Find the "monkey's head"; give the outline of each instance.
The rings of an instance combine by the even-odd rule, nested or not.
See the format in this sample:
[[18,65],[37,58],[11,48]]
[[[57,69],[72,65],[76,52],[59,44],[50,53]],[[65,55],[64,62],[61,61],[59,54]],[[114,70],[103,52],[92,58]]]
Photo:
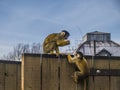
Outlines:
[[83,59],[83,53],[79,51],[76,51],[75,53],[75,57],[76,56],[81,59]]
[[62,29],[61,34],[66,40],[70,35],[69,32],[65,30],[63,30]]

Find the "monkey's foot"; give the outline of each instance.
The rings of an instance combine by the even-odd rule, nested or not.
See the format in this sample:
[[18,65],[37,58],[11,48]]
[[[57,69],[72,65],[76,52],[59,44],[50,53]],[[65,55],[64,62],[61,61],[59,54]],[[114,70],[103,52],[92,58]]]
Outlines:
[[72,75],[74,76],[71,76],[76,84],[77,82],[78,84],[78,76]]

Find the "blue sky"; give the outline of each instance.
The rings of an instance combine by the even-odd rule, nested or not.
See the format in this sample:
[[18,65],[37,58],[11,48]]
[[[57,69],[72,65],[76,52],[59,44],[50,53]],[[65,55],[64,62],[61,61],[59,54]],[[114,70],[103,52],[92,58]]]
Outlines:
[[55,33],[59,32],[64,29],[68,30],[69,31],[71,35],[69,38],[71,40],[71,44],[75,45],[75,41],[80,40],[81,40],[83,35],[84,35],[88,32],[98,31],[111,33],[112,39],[113,40],[119,43],[120,43],[120,0],[0,0],[0,49],[1,55],[6,54],[13,49],[13,47],[19,43],[31,44],[32,43],[39,43],[40,41],[41,45],[43,41],[46,36],[51,33]]

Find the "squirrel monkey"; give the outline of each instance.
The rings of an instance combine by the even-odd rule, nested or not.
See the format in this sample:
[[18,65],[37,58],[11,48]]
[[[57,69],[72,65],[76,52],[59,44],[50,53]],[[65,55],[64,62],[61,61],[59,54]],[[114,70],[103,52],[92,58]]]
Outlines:
[[70,36],[68,35],[70,35],[68,31],[64,30],[63,30],[59,33],[53,33],[47,36],[44,41],[43,46],[43,52],[45,53],[54,54],[54,53],[58,55],[59,55],[59,47],[62,46],[60,47],[65,46],[70,44],[70,41],[66,39]]
[[70,55],[66,56],[68,57],[68,62],[71,63],[75,63],[75,64],[79,70],[80,71],[75,71],[73,77],[74,80],[77,84],[78,82],[79,81],[77,80],[82,79],[88,76],[90,71],[89,70],[88,64],[82,53],[78,51],[76,51],[73,57]]

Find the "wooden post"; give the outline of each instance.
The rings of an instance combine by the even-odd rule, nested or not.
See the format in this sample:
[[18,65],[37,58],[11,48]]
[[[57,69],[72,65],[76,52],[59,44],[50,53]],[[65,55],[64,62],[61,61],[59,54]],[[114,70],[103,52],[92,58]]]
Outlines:
[[[112,71],[111,74],[114,74],[114,75],[111,75],[110,78],[110,90],[120,90],[120,75],[116,76],[115,75]],[[120,59],[118,59],[114,60],[110,59],[110,68],[116,70],[116,71],[120,70]],[[120,73],[120,72],[119,71],[119,73]]]
[[74,81],[72,77],[72,76],[75,71],[75,66],[73,64],[69,64],[67,60],[67,58],[63,58],[65,59],[60,59],[60,90],[76,90],[77,86],[77,85]]
[[17,85],[16,87],[18,88],[15,90],[21,90],[21,63],[19,64],[17,64],[17,70],[16,68],[17,72],[17,79],[16,77],[17,81],[17,83],[16,81]]
[[40,87],[41,83],[40,85],[41,77],[40,79],[41,75],[40,77],[41,73],[41,69],[40,60],[40,55],[34,54],[24,54],[22,58],[22,72],[21,76],[22,82],[22,90],[42,90],[40,89],[41,85]]
[[[20,80],[21,76],[20,78],[21,70],[20,72],[21,67],[20,62],[15,61],[17,62],[13,61],[7,61],[1,60],[0,63],[0,90],[22,90],[20,89],[21,87],[20,81],[22,80]],[[19,66],[19,70],[18,68]]]
[[42,90],[60,90],[58,89],[59,87],[59,70],[58,65],[59,67],[58,58],[54,56],[52,57],[54,58],[47,56],[45,57],[47,58],[43,57],[42,64],[42,73],[41,71],[42,75],[42,79],[41,77],[42,81],[41,79],[42,83]]
[[16,66],[18,65],[14,64],[5,64],[5,72],[6,70],[5,75],[5,90],[16,90],[17,82],[16,84],[17,79],[16,81],[17,74],[16,76],[17,73],[16,70],[17,72],[16,68],[17,70]]
[[0,63],[0,90],[4,90],[5,86],[5,77],[4,72],[5,72],[4,68],[4,64],[2,63]]

